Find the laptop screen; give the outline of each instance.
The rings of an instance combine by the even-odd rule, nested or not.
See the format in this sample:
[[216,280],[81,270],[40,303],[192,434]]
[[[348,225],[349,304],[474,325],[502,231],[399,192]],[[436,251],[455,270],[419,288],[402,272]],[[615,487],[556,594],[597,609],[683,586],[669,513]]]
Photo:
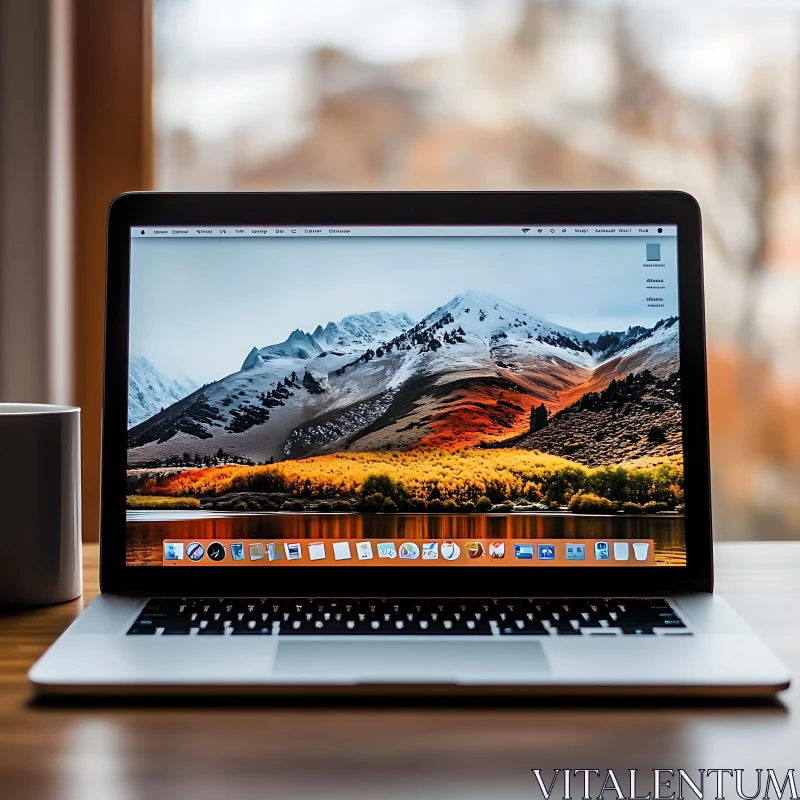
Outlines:
[[686,566],[676,226],[536,226],[527,227],[152,227],[131,229],[126,564],[183,567],[404,566],[572,568]]

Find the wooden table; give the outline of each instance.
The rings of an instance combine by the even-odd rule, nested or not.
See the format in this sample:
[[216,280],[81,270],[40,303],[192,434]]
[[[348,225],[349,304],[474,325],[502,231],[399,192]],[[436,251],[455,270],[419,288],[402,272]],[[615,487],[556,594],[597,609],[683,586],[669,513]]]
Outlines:
[[[85,595],[81,601],[3,618],[0,633],[0,799],[9,800],[36,798],[91,800],[285,798],[475,798],[479,800],[541,797],[530,771],[532,767],[613,768],[619,775],[631,767],[646,770],[652,781],[652,768],[754,768],[800,769],[800,702],[797,689],[788,690],[776,703],[745,706],[633,703],[625,707],[605,705],[557,705],[397,703],[393,705],[222,703],[205,705],[111,704],[45,706],[34,703],[26,678],[27,668],[97,592],[97,546],[85,545]],[[800,679],[800,543],[725,544],[717,548],[718,590],[751,622]],[[580,798],[579,784],[573,785],[573,797]]]

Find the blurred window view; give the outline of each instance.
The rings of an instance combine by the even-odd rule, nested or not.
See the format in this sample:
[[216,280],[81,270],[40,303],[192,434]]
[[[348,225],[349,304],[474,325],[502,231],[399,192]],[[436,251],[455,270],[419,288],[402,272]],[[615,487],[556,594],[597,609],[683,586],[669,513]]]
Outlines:
[[503,189],[672,188],[694,193],[703,208],[715,527],[719,539],[800,539],[800,4],[791,0],[727,0],[686,2],[572,0],[247,0],[155,0],[153,113],[156,188],[164,190]]

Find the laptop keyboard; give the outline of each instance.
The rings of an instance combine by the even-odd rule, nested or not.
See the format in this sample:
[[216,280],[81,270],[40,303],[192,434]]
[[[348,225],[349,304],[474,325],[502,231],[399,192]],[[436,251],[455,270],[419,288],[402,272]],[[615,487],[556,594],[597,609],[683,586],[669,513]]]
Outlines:
[[544,636],[691,635],[680,618],[666,600],[639,598],[617,599],[464,599],[460,600],[420,599],[219,599],[154,598],[149,600],[129,630],[128,635],[190,635],[213,636],[236,635],[414,635]]

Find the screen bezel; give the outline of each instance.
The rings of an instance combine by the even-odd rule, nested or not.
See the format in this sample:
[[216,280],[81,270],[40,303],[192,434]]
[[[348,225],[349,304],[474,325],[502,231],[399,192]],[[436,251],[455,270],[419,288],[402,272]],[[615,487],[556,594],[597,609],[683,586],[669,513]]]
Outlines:
[[[100,590],[139,595],[197,596],[348,596],[403,596],[432,597],[582,595],[652,595],[685,590],[710,591],[713,587],[712,547],[701,224],[700,208],[694,198],[684,192],[382,192],[246,193],[130,193],[117,196],[108,210],[104,395],[102,433]],[[626,568],[508,567],[501,569],[431,567],[415,570],[410,567],[300,567],[274,570],[213,566],[175,570],[164,566],[140,567],[125,564],[125,479],[127,463],[127,415],[129,336],[130,231],[132,226],[316,225],[533,225],[675,224],[678,229],[678,271],[686,516],[687,567]]]

